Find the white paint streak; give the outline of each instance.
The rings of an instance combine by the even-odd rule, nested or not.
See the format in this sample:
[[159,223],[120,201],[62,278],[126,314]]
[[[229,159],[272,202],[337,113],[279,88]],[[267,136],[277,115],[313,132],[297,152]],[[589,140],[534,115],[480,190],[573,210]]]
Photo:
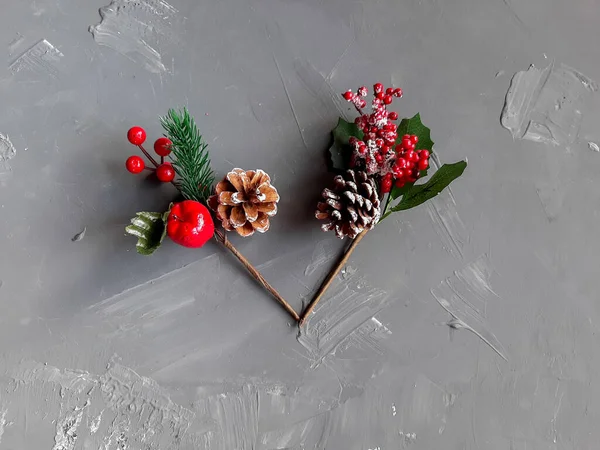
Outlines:
[[22,43],[24,40],[24,36],[21,34],[17,32],[15,36],[8,46],[8,52],[9,56],[10,56],[14,55],[17,49]]
[[493,270],[488,255],[484,254],[461,270],[454,273],[454,276],[446,279],[437,287],[430,291],[438,302],[454,318],[447,324],[453,329],[466,329],[474,333],[495,351],[501,357],[506,360],[505,351],[502,345],[491,331],[486,319],[487,302],[498,299],[497,295],[490,286],[490,280]]
[[13,62],[10,64],[9,69],[13,75],[23,71],[29,71],[35,74],[49,77],[57,79],[60,73],[58,66],[60,60],[64,55],[47,40],[43,39],[26,51]]
[[89,398],[82,407],[75,407],[73,411],[65,414],[56,424],[55,444],[52,450],[74,450],[78,435],[77,431],[82,419],[84,410],[90,403]]
[[316,244],[312,256],[310,263],[306,267],[304,273],[305,276],[309,276],[316,272],[319,269],[332,260],[336,254],[332,244],[326,241],[323,241]]
[[501,118],[501,123],[503,127],[510,131],[514,138],[523,139],[555,145],[567,145],[576,141],[582,121],[583,114],[582,110],[590,94],[598,90],[596,83],[576,70],[562,64],[557,65],[553,63],[543,69],[537,69],[533,65],[526,71],[517,72],[513,77],[506,96]]
[[207,405],[209,414],[218,423],[218,430],[211,448],[239,450],[251,450],[255,448],[258,434],[258,418],[259,410],[258,391],[256,386],[245,385],[238,391],[224,393],[208,398]]
[[372,351],[381,354],[380,341],[392,333],[380,322],[373,317],[390,303],[390,297],[385,291],[374,288],[360,286],[360,282],[356,285],[347,281],[343,283],[338,283],[330,289],[328,297],[320,303],[306,325],[299,331],[298,340],[311,354],[315,361],[315,367],[327,355],[335,353],[339,345],[344,343],[344,347],[350,345],[362,348],[368,348]]
[[[103,375],[96,375],[85,372],[65,370],[37,363],[22,363],[7,377],[13,381],[11,386],[1,385],[2,392],[6,392],[6,401],[25,402],[33,410],[38,409],[44,412],[44,417],[56,414],[53,450],[72,450],[76,448],[90,448],[111,450],[132,448],[156,448],[173,449],[178,448],[195,416],[193,412],[173,402],[165,391],[153,380],[139,375],[131,369],[118,365],[111,366]],[[88,427],[81,426],[84,411],[93,419]],[[32,427],[41,427],[47,423],[43,420],[38,423],[33,415],[29,420]],[[60,405],[60,410],[56,411],[56,405]]]
[[0,133],[0,162],[8,161],[13,158],[16,154],[16,150],[9,137]]
[[104,411],[101,411],[91,422],[89,426],[90,434],[92,435],[96,433],[100,427],[101,422],[102,418],[102,415]]
[[[434,225],[436,232],[444,244],[445,249],[451,254],[459,259],[463,258],[463,249],[469,239],[468,233],[465,225],[458,213],[457,206],[451,188],[448,187],[433,199],[427,203],[429,215]],[[431,167],[437,170],[442,165],[436,153],[432,153],[430,160]]]
[[[209,278],[218,279],[220,261],[219,256],[215,254],[184,267],[175,270],[154,279],[128,289],[88,308],[105,316],[109,316],[125,318],[129,322],[140,323],[146,329],[154,323],[160,327],[160,319],[165,316],[190,307],[195,303],[195,292],[198,285],[197,273],[203,273]],[[181,292],[190,292],[186,295],[182,295]]]
[[591,150],[596,152],[600,152],[600,147],[597,143],[593,142],[588,142],[588,148]]
[[109,5],[102,7],[99,11],[102,20],[99,24],[89,27],[89,31],[98,44],[109,47],[125,56],[133,61],[143,64],[146,69],[154,73],[168,72],[163,62],[159,47],[164,39],[174,39],[171,31],[172,21],[178,12],[173,6],[163,0],[143,0],[139,1],[125,0],[113,0]]
[[1,411],[0,416],[0,444],[2,441],[2,437],[4,433],[6,425],[6,416],[9,410],[5,409]]

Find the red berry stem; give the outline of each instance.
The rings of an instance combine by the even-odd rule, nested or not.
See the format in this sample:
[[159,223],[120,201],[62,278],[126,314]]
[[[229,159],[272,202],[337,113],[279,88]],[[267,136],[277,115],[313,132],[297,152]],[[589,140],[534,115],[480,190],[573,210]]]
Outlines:
[[159,164],[144,148],[141,144],[137,146],[139,147],[139,148],[144,154],[152,163],[156,168],[157,166],[158,168]]

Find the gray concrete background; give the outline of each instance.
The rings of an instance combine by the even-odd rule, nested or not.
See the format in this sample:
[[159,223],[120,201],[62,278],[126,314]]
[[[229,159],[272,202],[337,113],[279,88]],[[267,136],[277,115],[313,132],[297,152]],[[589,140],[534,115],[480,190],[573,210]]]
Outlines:
[[[600,439],[598,268],[598,151],[600,109],[592,80],[600,79],[598,49],[600,5],[594,0],[442,0],[402,1],[286,0],[160,1],[92,0],[2,1],[0,8],[0,50],[5,63],[0,72],[0,449],[225,449],[448,449],[594,449]],[[441,162],[469,158],[466,175],[429,205],[391,217],[365,238],[301,336],[282,310],[258,288],[229,255],[213,244],[194,252],[167,242],[152,258],[135,254],[135,240],[124,235],[124,226],[137,210],[161,210],[174,195],[172,185],[156,186],[124,171],[124,160],[135,151],[124,138],[130,125],[145,126],[151,142],[161,134],[158,118],[170,107],[189,106],[210,145],[214,169],[221,175],[234,167],[261,168],[270,173],[283,199],[268,234],[234,242],[297,309],[308,300],[344,245],[331,234],[322,234],[312,214],[320,188],[329,179],[323,157],[331,129],[339,116],[354,117],[337,93],[377,81],[402,87],[406,97],[394,104],[402,117],[419,112],[431,131]],[[71,239],[85,228],[82,240]]]

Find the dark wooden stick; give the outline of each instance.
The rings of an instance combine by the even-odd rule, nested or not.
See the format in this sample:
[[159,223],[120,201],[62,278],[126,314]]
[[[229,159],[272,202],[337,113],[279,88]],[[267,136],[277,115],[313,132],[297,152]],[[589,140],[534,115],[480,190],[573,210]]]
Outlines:
[[215,239],[222,244],[239,260],[257,282],[267,290],[294,319],[295,321],[299,321],[300,317],[292,307],[266,280],[260,273],[231,243],[228,239],[225,233],[219,230],[215,229]]
[[300,328],[306,321],[332,283],[336,276],[345,265],[353,252],[359,243],[367,233],[369,230],[365,229],[354,239],[348,248],[337,262],[321,285],[319,289],[304,312],[300,315],[299,326]]

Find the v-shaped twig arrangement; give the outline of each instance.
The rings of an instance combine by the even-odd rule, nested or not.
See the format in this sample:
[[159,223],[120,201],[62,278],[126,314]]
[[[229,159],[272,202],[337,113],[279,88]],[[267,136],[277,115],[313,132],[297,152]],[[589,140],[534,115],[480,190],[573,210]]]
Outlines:
[[373,85],[373,96],[370,113],[365,113],[367,88],[362,85],[356,92],[348,91],[341,95],[352,104],[360,114],[352,124],[340,118],[337,126],[333,131],[333,144],[330,150],[332,168],[337,174],[333,180],[333,187],[324,189],[315,214],[316,218],[325,221],[321,227],[325,231],[334,231],[337,237],[352,240],[324,280],[311,301],[300,314],[272,287],[260,273],[233,245],[227,237],[227,232],[234,232],[243,237],[268,231],[271,218],[276,215],[279,195],[268,174],[261,170],[234,169],[213,187],[215,181],[206,144],[188,110],[176,111],[171,109],[161,122],[166,133],[153,144],[160,162],[142,147],[147,135],[141,127],[132,127],[128,133],[128,140],[139,148],[155,168],[146,169],[144,160],[138,156],[128,157],[126,169],[135,174],[149,169],[158,181],[172,183],[186,200],[171,205],[165,212],[140,212],[131,221],[125,232],[139,238],[136,247],[139,254],[150,255],[157,250],[167,235],[177,244],[191,248],[200,248],[212,237],[238,259],[251,275],[290,315],[302,327],[365,235],[390,214],[415,207],[433,198],[464,172],[467,160],[443,165],[423,184],[415,184],[416,180],[428,176],[429,160],[433,147],[429,129],[422,124],[419,114],[396,125],[399,114],[386,108],[394,99],[403,95],[400,88],[384,88],[380,82]]

